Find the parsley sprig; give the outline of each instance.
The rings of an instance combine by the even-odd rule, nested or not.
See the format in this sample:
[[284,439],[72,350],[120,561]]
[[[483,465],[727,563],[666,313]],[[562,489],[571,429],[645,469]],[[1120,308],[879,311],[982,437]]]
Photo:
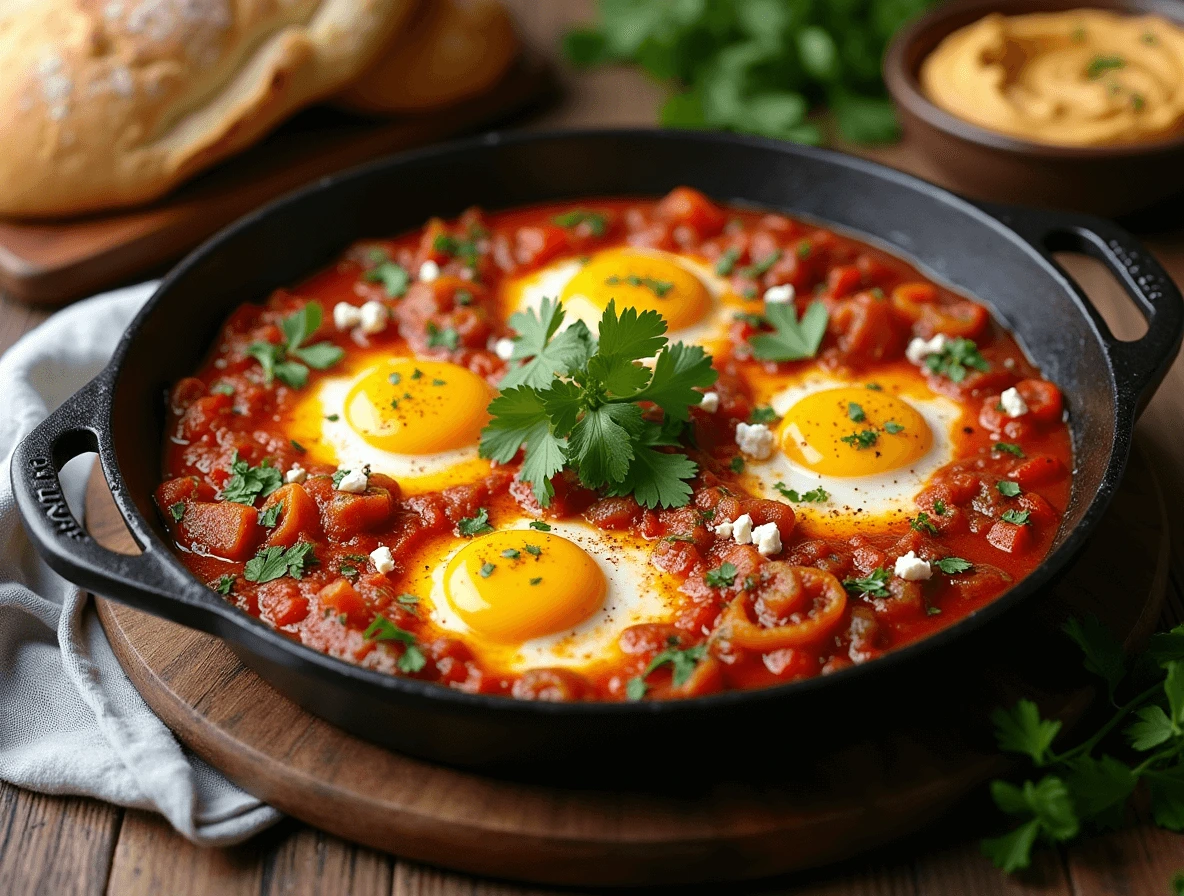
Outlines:
[[249,505],[253,505],[258,497],[267,497],[282,486],[283,481],[281,472],[264,459],[259,466],[252,467],[247,461],[241,459],[236,451],[233,456],[230,470],[232,474],[223,487],[221,494],[223,500]]
[[644,698],[648,690],[646,679],[653,672],[664,665],[670,664],[672,668],[672,684],[676,687],[683,685],[692,675],[696,667],[707,655],[707,644],[703,643],[686,649],[679,649],[677,639],[672,639],[668,647],[653,657],[642,673],[628,681],[626,687],[626,695],[629,700],[636,701]]
[[935,374],[945,377],[955,383],[963,382],[970,368],[983,372],[990,370],[990,365],[979,352],[975,341],[964,338],[956,338],[948,341],[941,352],[928,355],[925,359],[925,366]]
[[[525,446],[520,478],[530,483],[540,504],[548,506],[554,494],[550,479],[566,466],[575,471],[586,488],[603,489],[608,495],[630,495],[648,508],[685,506],[692,492],[687,482],[698,468],[685,454],[657,450],[677,445],[677,436],[702,396],[698,390],[712,385],[718,376],[702,347],[667,343],[665,320],[656,312],[624,308],[618,315],[614,301],[610,301],[600,321],[598,343],[578,322],[556,335],[565,315],[560,304],[543,303],[537,315],[531,312],[515,315],[511,322],[520,331],[514,355],[523,356],[523,342],[533,359],[508,374],[501,394],[488,406],[492,419],[481,435],[480,455],[506,464]],[[645,417],[642,402],[652,403],[665,414],[662,423]],[[639,361],[654,357],[652,369]]]
[[[999,809],[1022,820],[1020,825],[1004,835],[983,841],[983,852],[1000,868],[1008,873],[1028,867],[1037,841],[1056,843],[1072,840],[1085,828],[1108,829],[1122,824],[1128,799],[1140,788],[1146,788],[1154,823],[1169,830],[1184,831],[1184,681],[1184,624],[1153,636],[1145,653],[1128,662],[1119,643],[1096,618],[1072,619],[1064,629],[1082,650],[1085,668],[1102,679],[1116,708],[1110,719],[1083,741],[1058,753],[1054,748],[1062,722],[1043,718],[1037,705],[1028,699],[991,714],[999,749],[1027,756],[1045,775],[1018,785],[999,780],[992,782],[991,793]],[[1118,705],[1117,694],[1138,691]]]
[[317,562],[313,550],[313,544],[306,542],[298,542],[289,548],[274,546],[265,548],[245,564],[244,577],[247,581],[263,583],[275,580],[287,575],[297,579],[301,579],[307,567]]
[[302,388],[307,382],[310,368],[321,370],[336,364],[344,355],[344,350],[328,341],[305,346],[306,340],[320,327],[323,313],[320,304],[316,302],[308,302],[304,307],[279,322],[285,341],[281,344],[259,341],[251,343],[247,349],[247,353],[258,360],[264,372],[265,384],[270,385],[275,378],[293,388]]
[[828,313],[824,304],[819,301],[813,301],[798,320],[793,302],[777,303],[767,306],[765,314],[766,320],[774,329],[773,333],[762,332],[748,338],[755,358],[781,362],[812,358],[817,352],[827,329]]
[[413,634],[401,628],[382,615],[378,615],[362,634],[366,639],[376,641],[398,641],[404,645],[404,650],[396,662],[397,669],[405,673],[419,672],[426,664],[426,659]]

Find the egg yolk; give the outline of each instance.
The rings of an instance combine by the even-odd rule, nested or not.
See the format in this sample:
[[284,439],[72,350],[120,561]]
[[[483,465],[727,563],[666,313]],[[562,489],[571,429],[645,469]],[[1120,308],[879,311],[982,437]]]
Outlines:
[[839,477],[867,476],[893,470],[916,462],[928,453],[933,443],[933,434],[923,416],[907,402],[884,392],[860,387],[831,389],[815,392],[801,399],[786,412],[781,426],[780,439],[782,450],[793,461],[820,474]]
[[444,569],[443,594],[462,621],[475,633],[492,642],[514,644],[571,629],[591,616],[602,605],[608,589],[605,575],[590,555],[573,543],[557,535],[533,531],[503,530],[476,538],[455,554]]
[[618,311],[631,306],[640,311],[655,310],[664,317],[670,330],[679,330],[696,324],[710,312],[712,303],[710,294],[699,277],[679,264],[652,252],[624,248],[607,250],[596,254],[569,280],[560,297],[566,302],[583,299],[602,311],[614,298]]
[[487,409],[493,393],[484,380],[467,369],[454,364],[402,358],[393,359],[373,367],[353,385],[346,398],[344,407],[346,423],[362,438],[371,445],[395,454],[422,455],[466,447],[477,442],[481,430],[490,419]]

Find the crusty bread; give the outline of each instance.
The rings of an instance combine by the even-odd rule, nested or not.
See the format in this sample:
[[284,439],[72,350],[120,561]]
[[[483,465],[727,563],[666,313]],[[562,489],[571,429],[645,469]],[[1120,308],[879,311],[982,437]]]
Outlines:
[[366,69],[416,7],[416,0],[38,0],[7,0],[0,15],[0,144],[0,215],[22,217],[67,216],[147,202],[163,194],[185,179],[254,142],[297,109],[336,92]]
[[338,95],[337,104],[367,114],[413,113],[443,107],[481,94],[498,82],[516,60],[520,48],[511,18],[498,0],[431,0],[423,5],[409,25],[392,36],[372,65]]

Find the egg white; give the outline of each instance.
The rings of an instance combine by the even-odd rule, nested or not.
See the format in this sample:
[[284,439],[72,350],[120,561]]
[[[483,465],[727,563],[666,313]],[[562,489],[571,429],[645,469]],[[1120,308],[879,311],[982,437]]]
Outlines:
[[[485,642],[459,618],[444,594],[444,575],[449,562],[468,542],[449,545],[441,555],[419,565],[431,564],[430,590],[421,605],[427,607],[433,623],[446,632],[459,637],[485,662],[512,675],[537,667],[585,668],[613,658],[619,635],[627,627],[646,622],[669,621],[677,607],[668,577],[649,563],[650,546],[638,536],[601,530],[583,521],[550,521],[550,534],[561,536],[579,546],[592,557],[607,579],[607,592],[603,605],[578,627],[511,646]],[[529,530],[529,519],[523,518],[497,528],[501,530]],[[411,580],[406,586],[421,584]]]
[[[886,380],[879,380],[884,391],[909,404],[924,418],[932,433],[932,444],[929,451],[914,463],[879,474],[851,477],[824,475],[799,465],[777,448],[768,460],[747,462],[742,483],[754,494],[785,502],[786,498],[775,485],[779,483],[802,494],[822,486],[830,496],[824,503],[791,502],[800,525],[809,533],[852,532],[874,519],[877,524],[903,522],[917,513],[914,500],[935,471],[953,459],[953,434],[963,412],[956,402],[920,386],[906,390]],[[781,418],[800,400],[811,393],[829,389],[864,385],[864,381],[845,381],[816,372],[811,372],[767,398],[770,405]]]

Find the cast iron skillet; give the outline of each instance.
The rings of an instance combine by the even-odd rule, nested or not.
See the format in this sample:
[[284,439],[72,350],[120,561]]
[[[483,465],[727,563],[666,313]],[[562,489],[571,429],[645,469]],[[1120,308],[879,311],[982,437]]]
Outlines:
[[[89,590],[226,639],[246,664],[304,708],[363,737],[421,757],[482,769],[537,770],[556,758],[571,768],[576,757],[644,764],[647,757],[669,758],[677,745],[693,744],[699,756],[786,728],[812,733],[872,704],[893,710],[955,674],[937,670],[966,652],[967,637],[1044,589],[1084,542],[1108,503],[1127,463],[1134,419],[1179,347],[1184,320],[1181,296],[1157,262],[1127,234],[1102,220],[1052,213],[978,207],[924,182],[871,163],[821,150],[765,140],[680,132],[602,131],[484,138],[388,159],[323,181],[273,203],[225,230],[182,262],[133,321],[106,370],[51,415],[18,448],[11,468],[17,501],[33,540],[55,570]],[[229,311],[322,268],[356,238],[396,233],[420,226],[430,215],[454,216],[470,205],[496,209],[584,196],[660,195],[685,183],[721,201],[755,204],[855,231],[925,265],[933,275],[986,301],[1068,399],[1078,466],[1071,505],[1053,552],[1031,576],[979,613],[926,640],[837,674],[758,691],[726,693],[692,700],[631,704],[548,704],[474,695],[365,670],[305,648],[238,610],[193,578],[174,555],[151,498],[160,476],[165,393],[169,385],[197,368]],[[67,459],[94,451],[142,555],[125,557],[103,549],[84,532],[63,501],[57,474]],[[1048,253],[1061,248],[1088,253],[1112,270],[1151,327],[1140,341],[1120,342]],[[926,690],[883,687],[912,675],[928,679]],[[1006,643],[1008,627],[992,624],[989,635]]]

